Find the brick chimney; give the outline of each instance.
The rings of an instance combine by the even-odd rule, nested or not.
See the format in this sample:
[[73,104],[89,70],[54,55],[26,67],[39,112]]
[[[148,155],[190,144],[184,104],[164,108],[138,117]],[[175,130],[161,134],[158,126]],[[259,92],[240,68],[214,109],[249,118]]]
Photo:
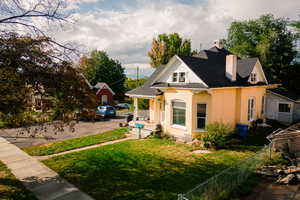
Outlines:
[[224,48],[224,39],[218,39],[220,40],[215,40],[213,44],[214,44],[214,46],[220,49]]
[[228,78],[232,81],[236,81],[237,71],[237,56],[232,54],[226,56],[226,70],[225,74],[227,78]]

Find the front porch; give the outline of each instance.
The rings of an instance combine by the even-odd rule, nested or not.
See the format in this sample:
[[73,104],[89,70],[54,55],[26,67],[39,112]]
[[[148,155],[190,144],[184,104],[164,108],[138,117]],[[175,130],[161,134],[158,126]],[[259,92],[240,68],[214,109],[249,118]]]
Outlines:
[[[159,97],[143,97],[132,97],[134,101],[134,115],[133,119],[130,123],[129,121],[129,126],[133,128],[131,132],[136,138],[141,139],[139,138],[144,138],[152,134],[162,130],[162,126],[161,122],[162,121],[157,118],[157,113],[159,113],[157,109],[157,98],[159,99]],[[149,109],[147,110],[139,110],[139,99],[149,99]]]

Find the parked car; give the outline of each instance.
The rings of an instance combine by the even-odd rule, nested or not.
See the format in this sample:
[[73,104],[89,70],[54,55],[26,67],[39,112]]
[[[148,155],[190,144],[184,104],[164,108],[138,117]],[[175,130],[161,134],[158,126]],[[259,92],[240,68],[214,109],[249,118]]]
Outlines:
[[126,103],[122,103],[118,104],[114,106],[117,110],[126,109],[130,109],[130,105]]
[[103,117],[115,117],[116,115],[116,109],[114,107],[107,105],[103,106],[99,106],[97,111],[95,111]]
[[95,109],[96,110],[86,109],[82,109],[82,110],[75,112],[75,119],[80,120],[90,121],[91,120],[97,120],[103,118],[101,114]]

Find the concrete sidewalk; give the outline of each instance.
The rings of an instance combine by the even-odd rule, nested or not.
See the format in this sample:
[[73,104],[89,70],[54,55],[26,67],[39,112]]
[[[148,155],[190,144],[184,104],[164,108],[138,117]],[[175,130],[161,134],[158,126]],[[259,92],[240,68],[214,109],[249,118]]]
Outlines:
[[128,137],[120,139],[107,142],[93,145],[88,146],[80,148],[75,149],[62,152],[54,154],[43,156],[35,156],[33,157],[39,160],[43,160],[58,156],[74,152],[76,152],[84,150],[98,147],[108,145],[117,143],[132,139],[135,139],[132,137]]
[[41,163],[36,159],[30,156],[3,138],[0,137],[0,159],[23,184],[31,191],[35,194],[38,199],[43,200],[93,200],[91,197],[81,191],[73,185],[69,183],[64,179],[60,178],[58,174]]

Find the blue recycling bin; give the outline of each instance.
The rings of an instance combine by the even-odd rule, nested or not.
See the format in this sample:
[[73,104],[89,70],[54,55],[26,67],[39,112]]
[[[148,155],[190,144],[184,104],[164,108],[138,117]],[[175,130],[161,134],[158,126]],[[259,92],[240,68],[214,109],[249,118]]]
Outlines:
[[135,128],[138,128],[139,132],[138,130],[138,139],[141,139],[142,138],[141,133],[141,129],[144,128],[144,124],[136,123],[135,124]]
[[237,135],[240,137],[245,138],[248,136],[248,130],[249,126],[245,124],[237,124],[236,127],[237,131]]

